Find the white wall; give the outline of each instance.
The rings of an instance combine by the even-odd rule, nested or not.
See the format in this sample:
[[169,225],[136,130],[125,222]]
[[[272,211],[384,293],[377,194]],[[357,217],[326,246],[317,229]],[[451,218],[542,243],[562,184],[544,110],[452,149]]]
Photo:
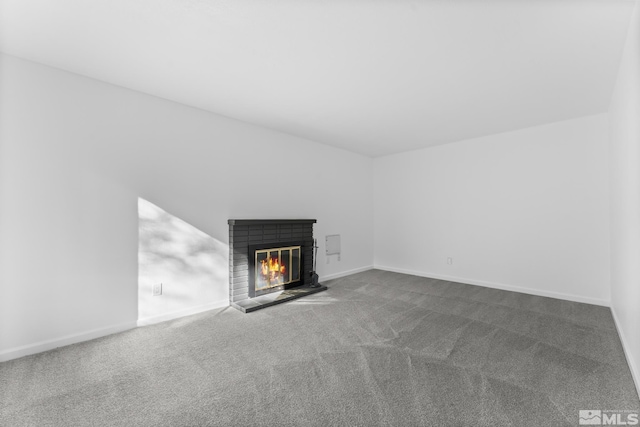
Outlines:
[[[229,304],[229,288],[222,286],[212,286],[212,284],[225,283],[229,278],[229,245],[214,238],[144,199],[139,198],[138,203],[139,224],[138,243],[138,325],[151,324]],[[153,293],[154,287],[160,286],[160,296]]]
[[[608,237],[607,114],[602,114],[374,159],[374,230],[375,250],[374,265],[379,268],[597,304],[608,305],[610,298]],[[454,261],[450,266],[446,261],[449,257]]]
[[[373,259],[372,222],[372,159],[240,122],[2,54],[0,58],[0,266],[0,360],[132,327],[137,321],[138,271],[138,197],[144,198],[220,242],[228,244],[228,218],[316,218],[315,233],[323,246],[325,234],[342,234],[343,260],[326,265],[320,248],[318,270],[321,278],[370,267]],[[228,271],[211,287],[226,289]],[[203,298],[201,304],[217,303]]]
[[610,172],[611,194],[611,277],[612,309],[638,389],[640,390],[640,282],[640,7],[637,3],[629,29],[629,33],[610,106]]

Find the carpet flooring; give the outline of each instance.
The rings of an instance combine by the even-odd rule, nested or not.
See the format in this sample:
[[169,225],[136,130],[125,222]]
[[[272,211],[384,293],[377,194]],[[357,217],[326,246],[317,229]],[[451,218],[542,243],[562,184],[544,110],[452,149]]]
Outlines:
[[577,426],[579,410],[605,410],[640,411],[640,405],[609,308],[375,270],[325,282],[330,290],[246,315],[232,308],[216,310],[81,343],[0,364],[0,426],[210,426],[219,425],[270,426]]

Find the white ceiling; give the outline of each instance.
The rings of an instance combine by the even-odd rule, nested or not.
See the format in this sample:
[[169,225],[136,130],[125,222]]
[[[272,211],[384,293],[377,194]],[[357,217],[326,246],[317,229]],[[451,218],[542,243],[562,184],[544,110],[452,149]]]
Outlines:
[[635,1],[625,0],[495,0],[489,1],[321,0],[0,0],[0,51],[255,124],[261,125],[373,157],[607,111]]

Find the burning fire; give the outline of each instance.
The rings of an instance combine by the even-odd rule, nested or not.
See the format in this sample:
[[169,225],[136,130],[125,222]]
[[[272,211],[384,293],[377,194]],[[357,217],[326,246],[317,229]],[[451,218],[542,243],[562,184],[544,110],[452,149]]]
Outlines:
[[285,274],[286,270],[285,266],[280,264],[278,258],[272,258],[270,257],[266,260],[262,260],[261,265],[262,275],[266,277],[271,276],[272,280],[278,274]]

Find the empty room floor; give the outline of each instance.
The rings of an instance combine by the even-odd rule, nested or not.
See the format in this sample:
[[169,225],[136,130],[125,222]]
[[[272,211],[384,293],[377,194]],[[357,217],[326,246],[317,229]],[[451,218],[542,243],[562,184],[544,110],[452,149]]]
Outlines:
[[369,271],[326,282],[328,291],[249,314],[225,308],[133,330],[0,364],[0,426],[57,426],[112,425],[117,426],[294,425],[553,426],[578,426],[578,410],[603,410],[640,411],[640,404],[609,308],[376,270]]

